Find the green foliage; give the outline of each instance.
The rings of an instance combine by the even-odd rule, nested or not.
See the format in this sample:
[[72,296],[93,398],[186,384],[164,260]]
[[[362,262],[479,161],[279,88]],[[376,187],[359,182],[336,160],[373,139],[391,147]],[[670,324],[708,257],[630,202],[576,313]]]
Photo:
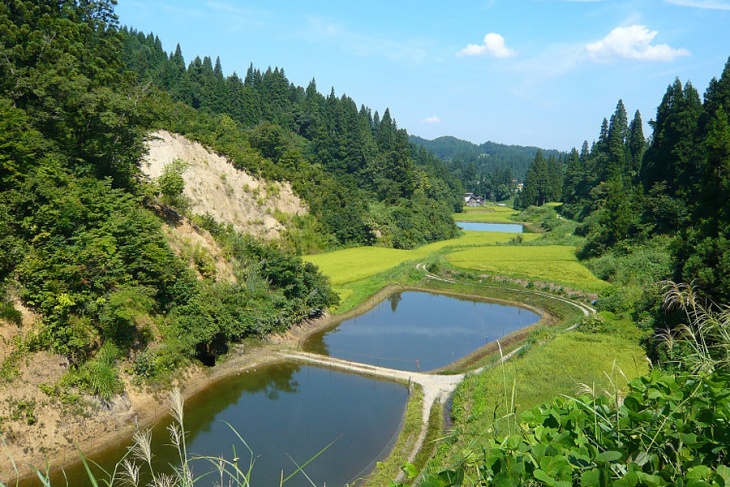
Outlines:
[[440,472],[425,480],[425,485],[454,486],[477,482],[492,484],[527,485],[538,482],[550,485],[691,485],[725,485],[730,479],[730,469],[725,467],[730,431],[726,426],[729,397],[724,386],[729,378],[725,372],[699,376],[686,374],[674,376],[655,370],[648,375],[633,380],[626,395],[620,403],[616,401],[617,396],[586,395],[573,399],[560,398],[521,414],[519,433],[490,439],[483,452],[455,469]]
[[157,182],[163,203],[183,209],[186,205],[182,195],[185,187],[185,182],[182,175],[189,165],[180,159],[176,159],[164,167],[162,174],[157,178]]
[[431,152],[446,162],[450,170],[460,181],[465,191],[482,197],[488,201],[506,201],[517,191],[516,182],[524,180],[530,166],[539,150],[548,158],[554,157],[559,160],[565,155],[558,151],[488,142],[478,145],[449,136],[441,137],[430,141],[411,135],[411,142]]
[[115,346],[104,345],[95,358],[85,362],[81,365],[70,370],[66,374],[62,379],[60,383],[61,387],[74,387],[85,393],[97,396],[103,400],[109,400],[115,395],[123,391],[123,385],[119,377],[115,362],[119,355],[119,351]]
[[542,206],[548,202],[560,200],[563,190],[563,171],[561,166],[553,156],[547,160],[543,157],[541,150],[538,150],[525,178],[524,185],[522,191],[518,197],[519,201],[515,203],[515,208],[524,209],[530,206]]
[[0,301],[0,320],[5,320],[11,323],[13,323],[19,326],[22,324],[22,316],[20,312],[14,307],[13,303],[4,301]]
[[[158,89],[167,90],[155,100],[145,100],[156,125],[182,133],[211,147],[233,160],[236,166],[270,180],[287,180],[306,202],[322,236],[316,244],[332,246],[371,245],[380,238],[372,226],[375,219],[368,212],[372,203],[384,203],[409,215],[387,219],[388,227],[377,243],[409,248],[441,238],[454,236],[457,230],[450,217],[463,193],[461,186],[442,161],[410,144],[406,132],[398,127],[387,108],[381,116],[364,107],[359,108],[348,96],[335,97],[334,90],[326,97],[318,93],[314,81],[305,89],[292,85],[279,67],[262,72],[251,67],[242,81],[235,75],[225,78],[213,68],[210,58],[196,59],[186,68],[180,48],[168,58],[157,38],[123,29],[124,57],[140,78],[151,81]],[[291,241],[296,247],[305,243]],[[140,52],[149,53],[141,60]]]
[[[232,153],[237,164],[274,179],[282,179],[287,168],[293,183],[308,184],[312,192],[320,179],[350,195],[350,186],[340,185],[303,155],[306,144],[293,131],[293,119],[285,112],[292,107],[284,71],[269,72],[260,88],[267,93],[260,114],[242,113],[252,107],[237,106],[229,116],[222,113],[225,105],[243,101],[235,96],[251,89],[231,79],[231,90],[220,89],[223,78],[219,62],[214,70],[210,59],[195,60],[187,72],[180,51],[168,59],[157,38],[140,38],[118,28],[112,0],[77,2],[39,2],[16,0],[0,4],[0,160],[0,290],[12,281],[23,303],[40,315],[42,323],[33,340],[33,349],[46,348],[68,356],[72,370],[65,381],[85,392],[107,399],[122,387],[116,372],[117,361],[132,354],[137,374],[150,378],[167,373],[186,360],[214,358],[231,340],[284,328],[335,303],[337,298],[314,267],[276,249],[249,242],[229,252],[241,264],[239,284],[211,283],[215,264],[202,248],[194,248],[189,258],[206,281],[199,282],[186,263],[174,254],[161,230],[161,222],[148,208],[158,209],[152,198],[159,195],[165,204],[184,208],[184,161],[176,160],[164,170],[155,187],[139,183],[139,165],[143,149],[143,133],[156,125],[197,135],[197,139]],[[362,224],[366,208],[358,194],[334,214],[351,222],[349,241],[368,241],[367,228]],[[17,312],[3,301],[2,318],[18,322]],[[164,93],[141,79],[154,76],[172,95]],[[216,235],[234,240],[221,225],[208,222]],[[172,102],[171,97],[183,99],[192,106]],[[269,125],[255,127],[264,115]],[[164,343],[155,343],[162,331]],[[128,72],[125,63],[138,73]]]

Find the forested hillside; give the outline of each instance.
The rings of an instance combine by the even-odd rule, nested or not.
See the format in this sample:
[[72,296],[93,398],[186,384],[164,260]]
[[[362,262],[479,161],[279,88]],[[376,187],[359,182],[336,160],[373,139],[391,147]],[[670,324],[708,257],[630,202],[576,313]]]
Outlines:
[[[539,153],[532,163],[520,199],[523,206],[542,205],[548,201],[563,201],[559,211],[565,217],[578,222],[575,234],[586,238],[579,251],[583,258],[592,260],[601,277],[613,280],[623,279],[622,286],[603,299],[612,311],[632,311],[636,319],[661,329],[673,321],[660,311],[658,282],[667,279],[693,284],[700,296],[718,303],[726,302],[730,291],[730,282],[727,263],[730,258],[730,209],[727,204],[729,187],[727,169],[730,159],[730,128],[726,107],[730,107],[730,60],[719,77],[711,81],[702,98],[691,82],[682,83],[678,78],[670,85],[650,122],[652,133],[648,139],[643,132],[642,116],[637,110],[631,120],[623,103],[620,99],[612,116],[602,122],[597,140],[592,144],[584,142],[580,151],[573,148],[564,167],[550,166]],[[632,258],[639,267],[631,273],[621,270],[616,262],[623,261],[625,266]],[[562,177],[562,190],[558,191],[558,180]]]
[[290,181],[296,191],[309,205],[314,221],[302,222],[302,230],[311,237],[325,235],[324,246],[376,244],[406,248],[454,236],[457,230],[449,215],[460,207],[463,188],[444,163],[429,153],[410,144],[407,131],[399,129],[388,108],[380,114],[344,95],[337,96],[333,87],[327,96],[320,93],[313,79],[306,88],[292,85],[281,68],[261,70],[250,66],[242,79],[236,72],[224,77],[221,61],[196,58],[186,65],[180,46],[168,55],[155,35],[122,29],[123,54],[126,65],[136,73],[138,83],[155,92],[155,124],[199,140],[232,158],[239,166],[265,178]]
[[524,180],[537,152],[541,151],[544,157],[564,161],[566,155],[556,150],[546,150],[533,147],[501,144],[489,141],[479,145],[453,137],[445,136],[430,140],[411,135],[411,142],[433,153],[445,161],[452,172],[461,182],[466,191],[471,192],[488,200],[501,201],[508,199],[515,193],[518,183]]
[[[11,380],[16,361],[26,353],[44,349],[66,356],[71,363],[62,385],[107,398],[123,389],[117,366],[122,360],[130,364],[126,370],[139,380],[159,378],[193,359],[212,365],[232,341],[283,330],[338,301],[323,276],[293,254],[346,245],[378,244],[405,248],[455,235],[457,230],[449,214],[459,205],[463,190],[439,159],[409,144],[407,132],[398,128],[387,109],[379,116],[345,96],[320,95],[313,81],[306,89],[289,84],[282,69],[260,71],[252,67],[242,81],[236,74],[224,78],[219,62],[196,59],[186,67],[179,49],[168,57],[157,38],[118,28],[113,0],[43,2],[14,0],[0,4],[0,285],[3,322],[21,324],[21,304],[40,318],[36,327],[21,330],[15,352],[4,358],[3,377]],[[288,229],[280,242],[261,242],[205,215],[190,215],[182,195],[185,160],[151,182],[139,171],[147,134],[156,128],[182,133],[228,156],[236,166],[264,179],[287,181],[311,209],[307,216],[276,215]],[[197,249],[188,257],[172,250],[161,227],[172,214],[175,222],[187,215],[214,237],[233,267],[234,279],[218,279],[206,251]]]

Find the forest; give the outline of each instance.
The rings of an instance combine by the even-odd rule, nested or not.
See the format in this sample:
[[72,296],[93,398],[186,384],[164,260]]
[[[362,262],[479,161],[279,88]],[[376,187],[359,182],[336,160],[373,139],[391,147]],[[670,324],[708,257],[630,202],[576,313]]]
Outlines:
[[[652,133],[648,140],[643,133],[641,114],[637,110],[630,122],[623,101],[619,100],[612,116],[602,122],[597,140],[591,145],[585,140],[580,151],[573,149],[563,165],[545,157],[538,151],[526,175],[524,187],[515,204],[519,207],[541,206],[550,201],[560,201],[560,215],[578,223],[574,234],[586,237],[586,243],[578,250],[584,259],[612,256],[619,257],[651,251],[659,261],[668,259],[668,271],[653,280],[672,279],[678,282],[693,283],[708,300],[723,304],[730,289],[727,264],[730,254],[727,241],[730,230],[729,210],[724,196],[729,186],[727,168],[730,152],[730,127],[725,107],[730,106],[730,60],[719,77],[712,79],[702,98],[689,80],[683,84],[678,78],[669,86],[650,122]],[[637,303],[625,303],[627,310]]]
[[465,190],[488,201],[509,201],[517,191],[519,182],[523,182],[538,150],[557,165],[565,165],[567,155],[561,151],[522,146],[501,144],[489,141],[479,145],[445,135],[430,141],[411,134],[411,142],[430,151],[446,162],[451,173],[460,180]]
[[[118,26],[112,0],[43,2],[15,0],[0,5],[0,261],[1,318],[20,325],[19,303],[41,316],[41,329],[25,339],[8,363],[18,360],[24,350],[50,350],[65,356],[71,365],[64,383],[107,399],[121,390],[117,362],[129,358],[140,381],[160,379],[193,359],[212,365],[232,342],[285,329],[307,317],[316,316],[339,299],[313,265],[302,262],[297,254],[347,246],[370,244],[406,248],[456,235],[457,229],[450,215],[460,204],[463,188],[439,159],[409,143],[408,136],[385,109],[382,116],[344,96],[320,95],[313,80],[307,88],[292,86],[281,69],[250,69],[243,80],[235,74],[223,78],[219,61],[195,59],[186,66],[179,47],[168,56],[156,37]],[[309,207],[309,214],[288,222],[290,230],[281,243],[259,241],[205,217],[197,223],[211,232],[235,267],[235,283],[219,282],[211,277],[202,279],[170,248],[161,230],[165,205],[174,205],[176,178],[150,182],[142,178],[139,166],[147,132],[162,128],[184,134],[227,156],[237,167],[269,180],[288,181]]]

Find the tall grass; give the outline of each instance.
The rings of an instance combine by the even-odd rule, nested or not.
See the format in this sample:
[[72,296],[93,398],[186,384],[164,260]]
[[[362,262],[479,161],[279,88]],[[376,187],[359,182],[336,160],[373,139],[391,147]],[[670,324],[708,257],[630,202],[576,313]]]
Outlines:
[[670,311],[678,310],[684,314],[686,321],[673,329],[660,332],[659,337],[668,350],[670,359],[682,368],[688,369],[691,373],[710,372],[719,369],[730,370],[730,306],[720,306],[704,299],[693,284],[664,281],[664,308]]
[[[153,463],[152,438],[150,430],[139,430],[133,437],[134,443],[125,456],[115,464],[110,472],[96,465],[97,469],[92,469],[92,462],[80,454],[89,484],[95,487],[194,487],[198,485],[214,485],[222,487],[252,487],[251,478],[255,461],[254,452],[230,424],[229,424],[249,458],[243,461],[239,456],[235,445],[232,445],[232,458],[228,459],[222,456],[201,456],[189,454],[187,450],[187,435],[184,424],[184,402],[180,391],[176,388],[171,392],[169,400],[169,411],[174,421],[167,427],[171,446],[177,451],[177,465],[171,465],[173,473],[164,473]],[[276,481],[280,487],[301,472],[311,485],[316,485],[306,474],[306,467],[332,445],[330,443],[287,476],[282,475]],[[61,487],[53,485],[48,471],[36,470],[36,474],[44,487]],[[8,487],[5,483],[0,482],[0,487]],[[197,466],[194,472],[193,463]],[[71,485],[66,481],[65,486]]]

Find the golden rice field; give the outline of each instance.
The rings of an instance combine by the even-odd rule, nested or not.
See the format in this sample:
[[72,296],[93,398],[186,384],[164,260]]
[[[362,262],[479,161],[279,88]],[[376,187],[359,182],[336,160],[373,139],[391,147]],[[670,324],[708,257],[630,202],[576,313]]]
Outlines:
[[486,223],[514,223],[518,222],[513,218],[520,213],[512,208],[499,206],[474,207],[465,207],[463,213],[456,213],[452,215],[455,221],[464,221]]
[[551,245],[553,246],[488,246],[457,250],[446,255],[448,262],[457,267],[518,278],[559,283],[571,287],[596,292],[608,286],[606,282],[598,279],[586,268],[578,262],[573,247]]
[[[308,256],[302,258],[313,263],[329,278],[333,286],[337,287],[374,276],[408,261],[428,258],[431,255],[448,247],[463,247],[493,245],[499,243],[506,243],[515,238],[517,234],[508,233],[465,231],[461,236],[453,239],[432,243],[413,250],[404,250],[374,247],[361,247],[341,250],[328,253]],[[539,234],[523,234],[523,241],[539,238]]]
[[376,247],[356,247],[327,253],[302,257],[305,261],[309,261],[318,266],[322,273],[329,277],[332,284],[338,286],[370,277],[378,274],[416,257],[414,257],[413,251]]

